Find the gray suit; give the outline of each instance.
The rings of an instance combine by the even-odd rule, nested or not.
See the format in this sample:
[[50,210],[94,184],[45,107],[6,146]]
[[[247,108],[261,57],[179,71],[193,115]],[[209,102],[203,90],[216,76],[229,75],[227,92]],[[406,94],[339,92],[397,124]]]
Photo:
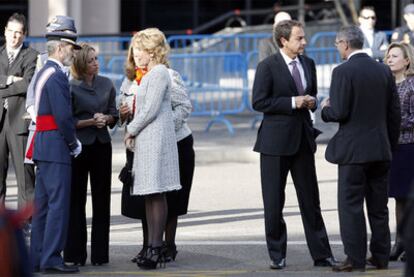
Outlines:
[[279,48],[275,42],[272,37],[270,38],[261,39],[259,42],[258,49],[259,47],[259,62],[270,56],[279,52]]
[[[373,43],[371,47],[369,45],[368,40],[364,36],[364,41],[363,48],[370,48],[372,51],[372,58],[382,61],[384,57],[387,46],[388,48],[389,43],[387,39],[387,37],[385,33],[380,31],[375,31],[374,34]],[[384,50],[380,50],[382,46]]]
[[[29,121],[22,119],[25,112],[25,104],[27,88],[35,69],[37,56],[37,52],[30,48],[23,46],[13,62],[9,66],[6,46],[0,47],[0,198],[6,195],[6,182],[8,166],[9,151],[11,154],[15,169],[18,188],[18,205],[20,206],[33,198],[34,176],[33,166],[23,164],[28,131]],[[24,79],[7,85],[7,79],[11,75],[21,77]],[[7,97],[8,109],[4,109],[4,102]]]

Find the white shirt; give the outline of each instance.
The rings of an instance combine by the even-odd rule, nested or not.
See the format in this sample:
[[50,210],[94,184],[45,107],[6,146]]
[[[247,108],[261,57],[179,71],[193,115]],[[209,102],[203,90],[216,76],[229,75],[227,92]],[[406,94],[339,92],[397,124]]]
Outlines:
[[23,46],[23,44],[21,44],[18,48],[14,49],[6,47],[7,55],[9,56],[10,53],[13,53],[13,56],[15,60],[16,58]]
[[[23,44],[21,44],[18,48],[14,49],[10,48],[6,46],[7,56],[8,59],[10,53],[13,53],[14,61],[16,58],[23,46]],[[6,84],[8,85],[12,85],[10,84],[14,83],[14,79],[12,78],[15,77],[11,75],[7,77]],[[7,99],[6,100],[7,102]]]
[[374,36],[374,31],[373,29],[369,29],[360,27],[360,28],[368,42],[369,47],[372,47],[373,46]]
[[[280,51],[280,52],[284,60],[288,67],[291,74],[292,74],[293,66],[293,65],[289,64],[293,61],[296,61],[296,64],[299,71],[302,83],[303,89],[306,90],[307,85],[306,78],[304,72],[304,70],[302,66],[299,58],[297,57],[294,59],[292,59],[283,52],[283,50]],[[292,97],[292,109],[296,109],[295,97]]]

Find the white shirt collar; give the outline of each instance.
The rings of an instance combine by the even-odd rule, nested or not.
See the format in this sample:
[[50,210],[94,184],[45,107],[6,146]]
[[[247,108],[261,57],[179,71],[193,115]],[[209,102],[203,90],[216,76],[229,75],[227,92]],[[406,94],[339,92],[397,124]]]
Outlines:
[[362,28],[364,27],[360,26],[361,31],[365,34],[371,34],[371,36],[374,32],[374,29]]
[[291,65],[289,64],[293,61],[295,61],[299,64],[300,64],[300,60],[299,60],[298,56],[294,59],[291,58],[283,52],[282,48],[280,52],[284,60],[287,65]]
[[14,49],[7,47],[6,48],[8,54],[11,53],[13,53],[15,59],[22,48],[23,46],[23,42],[20,46]]
[[348,60],[353,56],[357,54],[364,53],[365,54],[367,53],[363,50],[356,50],[350,54],[347,59]]

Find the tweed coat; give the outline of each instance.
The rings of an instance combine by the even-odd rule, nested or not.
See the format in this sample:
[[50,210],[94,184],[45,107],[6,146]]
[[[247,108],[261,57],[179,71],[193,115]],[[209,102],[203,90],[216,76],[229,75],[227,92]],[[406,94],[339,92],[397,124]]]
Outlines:
[[140,85],[137,88],[134,119],[127,125],[127,130],[131,135],[135,136],[135,150],[133,166],[134,184],[131,193],[135,195],[145,195],[181,189],[179,177],[178,153],[171,104],[171,98],[170,94],[171,86],[171,82],[168,70],[164,65],[155,65],[143,78]]

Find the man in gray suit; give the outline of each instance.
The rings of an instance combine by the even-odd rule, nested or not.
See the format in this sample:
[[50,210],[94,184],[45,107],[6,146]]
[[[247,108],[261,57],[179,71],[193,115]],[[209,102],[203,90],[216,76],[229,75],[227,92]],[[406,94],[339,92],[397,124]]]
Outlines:
[[[259,62],[263,60],[273,54],[277,53],[279,50],[279,48],[274,40],[273,37],[261,39],[258,46],[259,50]],[[289,13],[281,11],[282,12],[279,12],[275,15],[274,20],[273,29],[275,28],[278,23],[284,20],[291,20],[291,17]]]
[[33,198],[34,178],[34,169],[32,165],[24,165],[24,152],[27,140],[28,128],[29,121],[23,118],[25,113],[25,103],[27,88],[35,70],[37,55],[36,51],[23,45],[27,29],[25,16],[21,14],[15,13],[8,20],[5,30],[5,45],[0,48],[0,199],[4,200],[6,192],[6,181],[8,168],[9,152],[13,161],[18,189],[18,206],[21,207]]
[[385,52],[389,44],[385,33],[380,31],[376,31],[374,28],[376,23],[376,14],[374,8],[370,6],[366,6],[361,9],[360,14],[358,20],[360,24],[360,28],[364,35],[364,40],[363,49],[368,55],[377,60],[381,62],[384,57]]

